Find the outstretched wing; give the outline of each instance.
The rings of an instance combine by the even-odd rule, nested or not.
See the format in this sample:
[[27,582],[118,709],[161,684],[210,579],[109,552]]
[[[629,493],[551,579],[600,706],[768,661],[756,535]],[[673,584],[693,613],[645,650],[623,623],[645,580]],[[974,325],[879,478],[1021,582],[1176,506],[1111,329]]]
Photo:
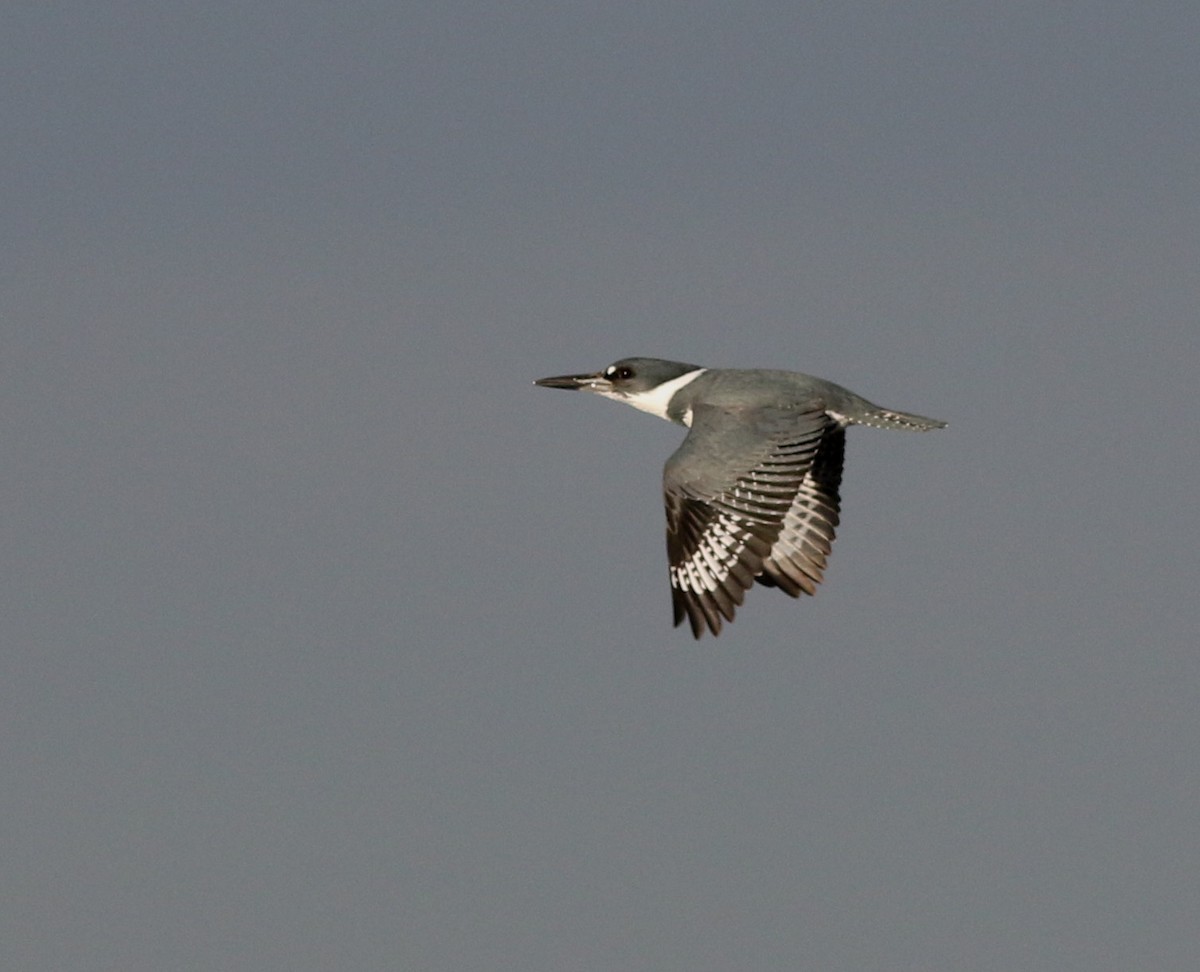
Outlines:
[[765,586],[778,587],[794,598],[803,593],[813,595],[822,579],[839,520],[839,489],[844,457],[845,432],[843,426],[835,425],[821,439],[811,465],[783,521],[783,527],[757,580]]
[[841,426],[823,411],[700,407],[694,410],[691,431],[664,469],[668,553],[675,625],[687,618],[697,639],[706,629],[718,635],[723,619],[729,622],[755,580],[797,596],[802,591],[812,593],[820,579],[838,518],[838,495],[844,439]]

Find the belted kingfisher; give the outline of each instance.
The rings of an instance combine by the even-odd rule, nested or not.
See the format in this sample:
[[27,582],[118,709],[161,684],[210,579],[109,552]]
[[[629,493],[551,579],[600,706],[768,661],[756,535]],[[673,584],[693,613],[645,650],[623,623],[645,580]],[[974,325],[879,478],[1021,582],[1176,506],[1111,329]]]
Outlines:
[[675,626],[687,618],[697,640],[707,629],[717,636],[755,582],[780,589],[793,597],[816,594],[839,522],[839,495],[846,426],[857,424],[880,428],[922,431],[945,427],[945,422],[880,407],[829,381],[803,374],[778,370],[711,369],[674,361],[637,357],[620,359],[599,373],[540,378],[538,386],[595,392],[691,429],[665,465],[663,479],[667,524],[667,545]]

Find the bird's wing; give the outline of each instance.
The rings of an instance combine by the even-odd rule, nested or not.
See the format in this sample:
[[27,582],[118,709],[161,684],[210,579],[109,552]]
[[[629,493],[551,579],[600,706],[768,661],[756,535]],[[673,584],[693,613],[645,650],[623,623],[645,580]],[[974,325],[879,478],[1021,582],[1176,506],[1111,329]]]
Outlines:
[[811,593],[820,578],[836,524],[844,434],[839,424],[821,410],[719,408],[703,405],[694,410],[691,432],[665,465],[664,476],[668,553],[675,625],[687,618],[697,639],[707,629],[718,635],[724,619],[730,621],[756,579],[796,596],[803,590]]
[[839,489],[844,457],[845,432],[842,426],[834,425],[821,439],[811,464],[784,519],[783,526],[758,579],[763,585],[777,587],[796,598],[802,593],[813,595],[822,579],[839,520]]

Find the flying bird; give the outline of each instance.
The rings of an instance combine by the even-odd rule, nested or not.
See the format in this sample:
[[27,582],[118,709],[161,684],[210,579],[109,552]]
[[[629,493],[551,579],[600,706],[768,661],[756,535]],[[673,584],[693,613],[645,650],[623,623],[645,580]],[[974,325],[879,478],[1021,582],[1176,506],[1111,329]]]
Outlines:
[[621,359],[597,373],[536,379],[537,386],[594,392],[684,426],[691,430],[664,467],[663,483],[667,523],[667,546],[675,626],[686,618],[697,640],[708,630],[717,636],[756,581],[794,596],[814,593],[822,578],[839,519],[839,493],[847,425],[917,431],[946,427],[944,422],[875,405],[837,384],[804,374],[779,370],[712,369],[675,361],[634,357]]

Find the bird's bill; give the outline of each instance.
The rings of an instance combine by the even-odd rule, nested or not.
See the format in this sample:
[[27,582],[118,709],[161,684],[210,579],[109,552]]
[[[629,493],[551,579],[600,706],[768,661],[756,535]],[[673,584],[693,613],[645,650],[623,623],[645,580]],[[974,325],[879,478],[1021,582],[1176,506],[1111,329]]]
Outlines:
[[557,388],[572,390],[585,390],[594,391],[610,387],[611,383],[603,373],[557,376],[535,380],[534,384],[542,387]]

